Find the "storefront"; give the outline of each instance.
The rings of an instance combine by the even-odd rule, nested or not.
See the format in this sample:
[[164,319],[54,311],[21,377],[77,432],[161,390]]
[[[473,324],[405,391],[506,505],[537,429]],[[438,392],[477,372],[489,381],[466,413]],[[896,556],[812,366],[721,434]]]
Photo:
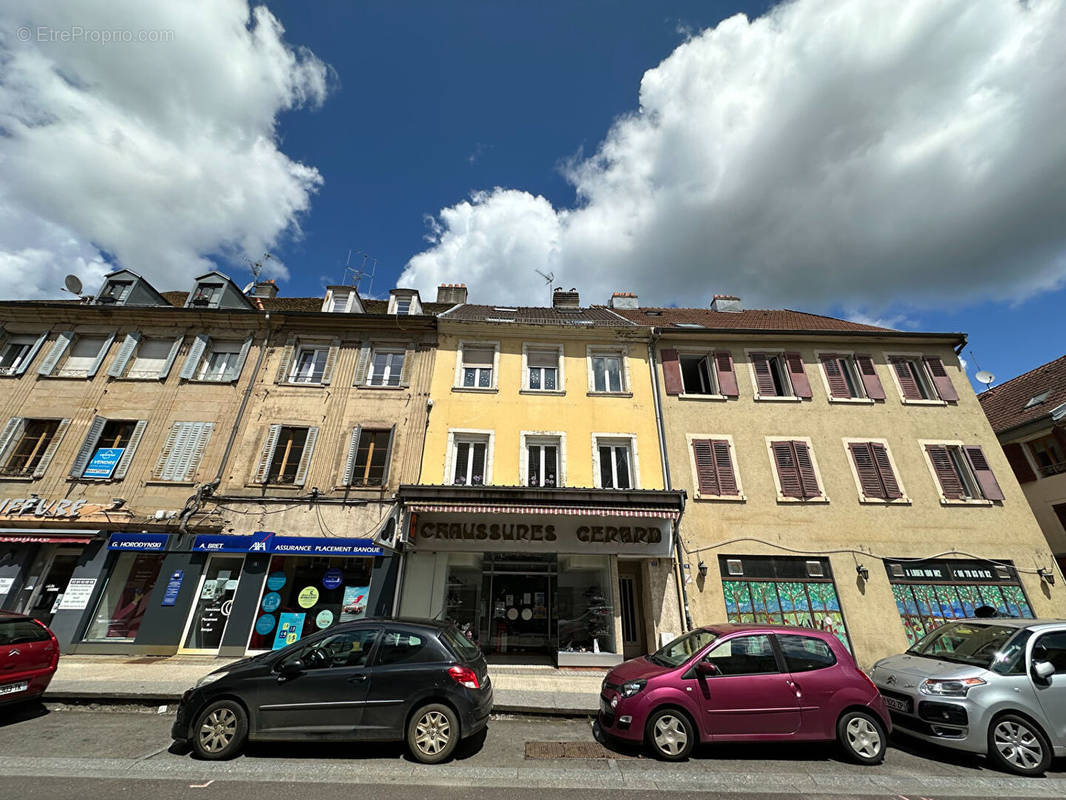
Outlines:
[[87,552],[102,542],[101,531],[78,529],[17,529],[5,528],[0,531],[0,609],[29,615],[51,626],[61,607],[67,608],[74,598],[70,598],[64,607],[64,600],[73,581],[76,594],[84,584],[85,578],[78,569],[86,561]]

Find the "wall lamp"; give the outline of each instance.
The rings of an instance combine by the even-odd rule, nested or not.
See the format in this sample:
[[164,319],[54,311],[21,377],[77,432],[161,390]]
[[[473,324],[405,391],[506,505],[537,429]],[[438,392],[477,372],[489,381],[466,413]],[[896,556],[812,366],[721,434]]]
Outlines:
[[865,582],[869,580],[869,570],[864,566],[866,565],[860,563],[856,567],[856,571],[858,576]]
[[708,572],[708,568],[706,564],[702,559],[698,563],[698,574],[701,579],[706,579]]
[[1047,568],[1042,568],[1037,569],[1037,573],[1041,580],[1046,582],[1050,585],[1055,585],[1055,576],[1053,571]]

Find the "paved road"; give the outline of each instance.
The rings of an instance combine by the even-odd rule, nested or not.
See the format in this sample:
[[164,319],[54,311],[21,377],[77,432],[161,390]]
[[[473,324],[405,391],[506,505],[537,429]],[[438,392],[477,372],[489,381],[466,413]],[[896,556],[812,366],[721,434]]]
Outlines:
[[589,790],[623,790],[627,800],[671,794],[671,799],[713,795],[753,797],[835,797],[919,798],[1066,797],[1066,763],[1058,762],[1046,779],[1017,779],[988,769],[980,759],[921,748],[900,740],[880,767],[865,768],[838,760],[833,747],[825,745],[702,748],[684,764],[663,764],[631,750],[602,752],[600,758],[527,759],[527,742],[592,742],[589,723],[581,720],[494,719],[484,740],[468,744],[451,763],[430,768],[410,761],[398,744],[274,744],[253,746],[246,755],[226,763],[207,763],[168,748],[172,714],[37,708],[0,718],[0,792],[4,797],[49,798],[68,796],[72,778],[77,778],[79,798],[151,797],[155,800],[198,795],[251,799],[292,795],[295,785],[317,784],[315,792],[350,791],[352,782],[383,800],[438,799],[588,800]]

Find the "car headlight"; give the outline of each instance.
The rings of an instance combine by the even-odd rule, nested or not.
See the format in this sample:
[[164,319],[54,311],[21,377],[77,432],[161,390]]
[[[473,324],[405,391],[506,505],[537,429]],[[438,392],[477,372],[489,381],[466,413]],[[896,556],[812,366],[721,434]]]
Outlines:
[[621,696],[627,698],[635,695],[644,689],[646,685],[646,680],[636,680],[622,683],[620,690]]
[[945,697],[965,697],[970,688],[986,684],[986,681],[980,678],[964,678],[962,679],[926,679],[920,684],[919,689],[923,694]]
[[229,673],[223,672],[219,672],[215,673],[211,673],[200,678],[193,687],[197,689],[210,684],[226,676]]

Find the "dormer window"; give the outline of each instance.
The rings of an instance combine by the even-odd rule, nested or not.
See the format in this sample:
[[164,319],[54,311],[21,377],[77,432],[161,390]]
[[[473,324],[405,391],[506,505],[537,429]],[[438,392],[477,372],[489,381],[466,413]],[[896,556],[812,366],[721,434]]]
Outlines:
[[348,292],[338,291],[334,291],[331,296],[326,309],[328,312],[341,313],[348,311],[348,305],[351,294]]
[[396,301],[395,312],[398,315],[406,315],[410,314],[411,304],[411,299],[408,295],[407,297],[397,297]]
[[365,313],[361,300],[355,287],[343,285],[328,286],[322,306],[321,311],[328,313]]
[[417,292],[408,290],[393,290],[390,294],[388,310],[387,314],[404,315],[417,315],[423,313]]
[[190,302],[191,306],[204,307],[217,307],[221,299],[223,290],[223,285],[219,283],[202,283],[197,286]]
[[115,280],[109,281],[105,289],[97,299],[97,303],[107,303],[122,304],[128,299],[133,287],[133,281],[126,281]]

